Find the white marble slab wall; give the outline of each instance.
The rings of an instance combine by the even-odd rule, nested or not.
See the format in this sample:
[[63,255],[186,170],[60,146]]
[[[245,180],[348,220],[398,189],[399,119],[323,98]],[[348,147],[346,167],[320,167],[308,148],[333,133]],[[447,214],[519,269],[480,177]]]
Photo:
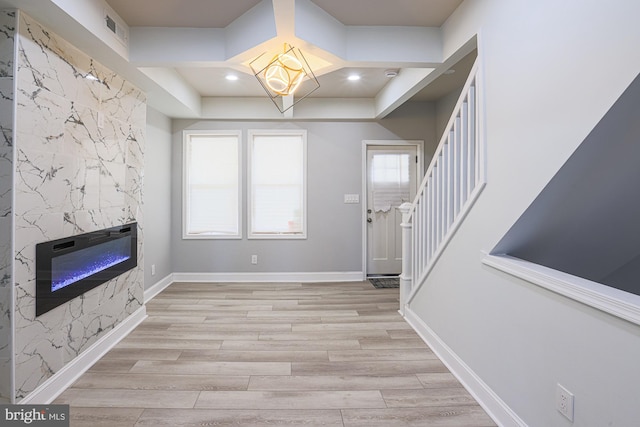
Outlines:
[[[146,117],[146,99],[141,91],[20,11],[18,18],[17,92],[15,211],[15,350],[15,392],[17,401],[23,398],[137,309],[143,305],[143,242],[142,194]],[[41,242],[127,223],[138,221],[138,267],[39,317],[35,318],[35,245]]]
[[13,163],[13,124],[14,110],[13,105],[14,95],[13,91],[14,77],[14,37],[16,25],[16,11],[0,10],[0,402],[11,400],[11,386],[12,358],[11,333],[12,329],[11,318],[12,292],[12,237],[13,233],[12,210]]

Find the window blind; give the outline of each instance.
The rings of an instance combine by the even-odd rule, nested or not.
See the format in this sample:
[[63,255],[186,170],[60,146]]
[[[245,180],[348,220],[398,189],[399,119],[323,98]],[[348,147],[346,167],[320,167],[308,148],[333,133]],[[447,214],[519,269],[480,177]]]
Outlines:
[[191,134],[185,139],[185,194],[186,198],[185,209],[185,235],[193,237],[214,236],[229,237],[240,236],[239,204],[240,198],[240,180],[239,169],[240,147],[239,135]]
[[306,151],[304,134],[299,132],[295,134],[266,134],[252,133],[250,143],[250,235],[255,237],[271,235],[305,236],[305,159]]

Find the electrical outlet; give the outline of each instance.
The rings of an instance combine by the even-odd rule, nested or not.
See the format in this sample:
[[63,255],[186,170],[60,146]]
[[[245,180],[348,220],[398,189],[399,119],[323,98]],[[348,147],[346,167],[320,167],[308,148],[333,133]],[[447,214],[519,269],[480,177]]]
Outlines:
[[152,264],[151,267],[151,274],[153,277],[156,273],[156,268],[155,264]]
[[251,258],[251,264],[255,264],[254,265],[258,264],[258,256],[256,255],[252,255]]
[[574,412],[574,395],[561,385],[557,383],[556,398],[556,409],[568,419],[573,422]]

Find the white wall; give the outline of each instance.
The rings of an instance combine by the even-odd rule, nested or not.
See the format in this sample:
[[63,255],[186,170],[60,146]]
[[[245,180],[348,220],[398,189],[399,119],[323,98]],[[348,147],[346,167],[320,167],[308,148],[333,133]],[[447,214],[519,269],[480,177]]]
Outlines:
[[[172,271],[171,248],[171,149],[172,142],[171,135],[171,119],[151,108],[147,108],[147,151],[145,157],[145,190],[144,194],[146,217],[146,225],[144,245],[145,251],[144,281],[146,289],[169,275]],[[155,275],[152,274],[152,265],[155,265]]]
[[[343,194],[360,194],[363,201],[361,162],[363,139],[411,139],[425,140],[426,151],[431,155],[435,147],[435,120],[432,103],[418,103],[407,106],[396,114],[378,122],[246,122],[174,120],[173,132],[172,171],[172,223],[173,271],[177,273],[211,273],[230,272],[235,273],[294,272],[311,273],[362,272],[362,204],[343,204]],[[246,211],[244,215],[244,238],[240,240],[183,240],[181,236],[182,212],[182,130],[187,129],[241,130],[246,144],[247,129],[271,129],[275,128],[305,128],[308,133],[308,238],[304,240],[246,240]],[[258,255],[259,265],[250,265],[251,254]],[[244,165],[248,153],[244,151]],[[246,170],[243,179],[246,187]],[[246,190],[244,196],[246,207]]]
[[482,265],[483,252],[491,250],[616,100],[640,70],[640,56],[635,54],[640,38],[640,28],[637,24],[640,3],[618,0],[607,2],[466,0],[445,25],[443,31],[446,57],[477,33],[484,77],[485,133],[487,148],[488,185],[410,307],[521,419],[531,426],[571,426],[554,407],[556,384],[560,383],[575,394],[575,426],[636,425],[640,416],[637,400],[640,371],[637,366],[640,349],[640,328],[627,322]]

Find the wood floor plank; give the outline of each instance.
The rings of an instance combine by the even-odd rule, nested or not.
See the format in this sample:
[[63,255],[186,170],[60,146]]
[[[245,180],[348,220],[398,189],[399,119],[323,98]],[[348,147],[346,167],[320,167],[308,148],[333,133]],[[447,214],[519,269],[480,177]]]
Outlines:
[[103,407],[136,408],[192,408],[200,395],[200,391],[184,391],[146,390],[143,394],[138,390],[108,389],[80,389],[72,388],[62,393],[55,401],[56,404],[68,404],[73,407],[94,407],[98,403]]
[[[291,375],[400,375],[433,372],[448,372],[446,367],[440,360],[428,360],[412,361],[394,361],[340,362],[292,362]],[[169,362],[154,362],[157,363],[171,363]]]
[[472,396],[462,387],[455,387],[451,388],[432,388],[417,390],[383,390],[382,394],[388,408],[405,408],[418,407],[441,406],[472,405],[477,404]]
[[206,312],[241,311],[272,311],[272,304],[254,305],[233,305],[209,304],[201,303],[199,304],[172,304],[167,307],[167,310],[181,312],[179,311],[191,312],[195,311],[199,312],[208,311]]
[[339,310],[290,310],[268,311],[252,311],[248,312],[247,317],[251,318],[288,317],[318,317],[325,316],[330,317],[351,316],[358,315],[356,310],[341,309]]
[[[205,324],[219,324],[240,323],[249,325],[250,324],[258,325],[277,324],[290,324],[290,325],[302,323],[318,323],[322,321],[321,316],[291,316],[283,317],[271,316],[267,318],[266,317],[244,318],[240,319],[236,318],[230,318],[222,316],[214,317],[206,317]],[[338,319],[341,317],[334,317],[334,319]]]
[[200,409],[183,410],[161,409],[146,409],[135,425],[136,427],[151,426],[149,427],[164,426],[174,427],[217,426],[270,427],[343,427],[342,416],[340,410],[222,410]]
[[290,340],[254,341],[224,341],[222,345],[222,350],[264,351],[285,351],[296,350],[300,351],[311,350],[335,350],[360,349],[360,343],[357,339],[343,340],[336,340],[294,341]]
[[313,362],[329,361],[327,351],[241,351],[219,350],[185,350],[180,355],[179,360],[197,360],[220,361],[255,362],[291,362],[298,361]]
[[196,375],[138,374],[121,374],[103,373],[97,374],[90,371],[79,378],[73,385],[73,389],[120,389],[143,390],[170,390],[193,391],[216,390],[247,390],[250,376]]
[[[186,315],[200,317],[202,316],[211,318],[218,317],[229,317],[244,318],[248,316],[248,311],[244,310],[234,310],[218,311],[218,310],[194,307],[190,310],[178,310],[165,308],[153,310],[148,310],[147,314],[152,315],[161,314],[165,316],[179,316],[181,317]],[[264,313],[271,313],[271,311],[264,311]],[[261,311],[257,311],[254,313],[261,313]]]
[[423,389],[422,384],[415,375],[395,376],[353,375],[331,376],[327,375],[321,376],[251,376],[247,390],[373,390],[392,389],[396,390],[401,389]]
[[356,322],[354,323],[386,322],[404,322],[397,312],[384,312],[380,311],[378,314],[374,315],[360,316],[361,315],[352,316],[330,317],[321,317],[319,321],[323,324]]
[[402,339],[382,339],[378,338],[370,339],[362,339],[360,342],[362,349],[368,349],[372,350],[383,349],[395,349],[428,348],[426,344],[420,339],[417,336],[416,338]]
[[298,410],[315,409],[369,408],[386,408],[385,402],[378,390],[350,391],[333,390],[329,391],[304,391],[298,390],[294,392],[284,391],[251,391],[239,392],[227,391],[201,392],[195,406],[197,408],[228,409],[294,409]]
[[126,373],[137,363],[137,359],[130,360],[130,359],[119,360],[119,359],[112,360],[106,359],[101,359],[92,366],[87,372],[98,372],[121,373]]
[[461,385],[452,373],[447,372],[445,373],[424,373],[416,375],[422,384],[424,388],[441,388],[457,387]]
[[183,350],[175,349],[143,348],[113,348],[103,356],[101,360],[160,360],[177,360]]
[[397,329],[387,329],[388,335],[389,333],[390,338],[395,339],[419,339],[419,337],[414,330],[410,329],[399,330]]
[[290,323],[264,323],[260,322],[256,323],[217,323],[206,323],[198,324],[184,323],[172,325],[167,328],[167,331],[172,332],[200,332],[198,331],[211,332],[257,332],[291,332],[292,326]]
[[370,350],[349,350],[335,351],[333,350],[328,352],[329,361],[334,362],[375,361],[391,361],[414,360],[432,360],[437,359],[436,355],[430,351],[422,348],[416,349],[392,349]]
[[343,323],[331,323],[309,324],[294,325],[292,328],[292,332],[316,332],[321,331],[325,332],[330,331],[342,331],[367,330],[376,329],[389,331],[394,330],[405,330],[415,335],[415,333],[407,323],[399,319],[395,322],[366,322],[350,321]]
[[307,340],[311,341],[322,340],[342,340],[381,339],[389,338],[389,334],[383,329],[357,329],[352,331],[348,330],[332,331],[295,332],[265,332],[259,334],[259,340],[263,341],[280,341],[284,340],[291,341],[303,341]]
[[140,349],[147,348],[172,349],[219,349],[224,341],[221,340],[197,340],[175,339],[167,339],[157,338],[141,337],[137,338],[127,337],[114,348],[136,348]]
[[471,427],[488,427],[496,425],[480,406],[456,406],[452,407],[401,408],[377,409],[342,409],[344,427]]
[[136,330],[129,334],[128,339],[150,338],[153,339],[178,340],[202,340],[213,341],[236,340],[253,340],[258,339],[260,333],[252,331],[209,331],[204,328],[203,329],[186,331],[174,330],[159,331],[151,330]]
[[237,362],[215,361],[148,361],[140,360],[129,371],[133,373],[150,373],[173,374],[180,374],[191,375],[195,374],[206,375],[291,375],[291,364],[287,362]]

